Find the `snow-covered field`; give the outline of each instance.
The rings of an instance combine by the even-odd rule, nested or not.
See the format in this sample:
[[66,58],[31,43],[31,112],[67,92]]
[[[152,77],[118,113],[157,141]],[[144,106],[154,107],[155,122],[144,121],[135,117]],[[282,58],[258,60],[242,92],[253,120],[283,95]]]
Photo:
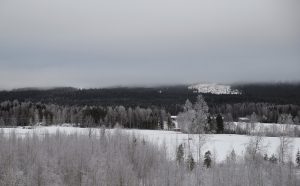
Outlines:
[[189,86],[189,89],[193,89],[199,92],[200,93],[204,93],[221,94],[239,94],[241,93],[237,90],[232,89],[231,86],[227,85],[215,84],[197,84]]
[[[189,140],[190,144],[190,148],[193,153],[196,161],[198,158],[198,135],[194,134],[190,134],[190,135],[172,131],[149,130],[125,129],[120,130],[126,133],[133,134],[139,138],[150,142],[156,145],[166,147],[167,152],[170,158],[175,158],[176,147],[177,147],[182,143],[187,150]],[[245,148],[249,140],[250,136],[241,135],[219,134],[214,134],[212,135],[204,135],[207,139],[207,143],[203,147],[201,155],[209,149],[215,156],[215,160],[220,161],[225,160],[228,153],[234,149],[237,155],[241,155],[245,152]],[[58,131],[68,134],[73,134],[75,133],[84,135],[88,135],[91,129],[85,128],[66,127],[54,126],[50,126],[48,127],[37,127],[33,129],[15,128],[5,128],[1,129],[5,135],[6,135],[13,131],[15,132],[17,136],[24,136],[27,134],[31,134],[35,133],[42,136],[47,133],[54,134]],[[277,154],[277,149],[279,145],[279,138],[275,137],[265,137],[264,144],[267,148],[266,147],[266,152],[269,156],[273,154]],[[300,149],[300,138],[293,138],[293,147],[291,151],[291,155],[294,161],[296,154],[297,150]],[[93,134],[100,135],[100,129],[93,129]],[[107,130],[107,132],[114,132],[114,128],[113,130]]]
[[[176,147],[183,143],[186,148],[188,147],[188,139],[189,139],[191,151],[192,151],[195,158],[197,161],[198,153],[199,135],[195,134],[184,134],[179,132],[167,131],[136,130],[125,130],[128,132],[136,134],[141,137],[145,137],[153,143],[166,147],[171,158],[175,158]],[[223,134],[213,134],[209,135],[205,135],[207,143],[203,147],[201,154],[203,155],[208,149],[214,154],[217,161],[221,161],[225,160],[228,154],[234,149],[237,155],[244,156],[245,148],[249,142],[250,136],[243,135]],[[280,142],[278,137],[265,137],[263,143],[266,148],[264,153],[267,153],[269,156],[273,154],[277,155],[277,150]],[[294,161],[298,149],[300,149],[300,138],[292,138],[293,144],[291,151],[291,156]]]

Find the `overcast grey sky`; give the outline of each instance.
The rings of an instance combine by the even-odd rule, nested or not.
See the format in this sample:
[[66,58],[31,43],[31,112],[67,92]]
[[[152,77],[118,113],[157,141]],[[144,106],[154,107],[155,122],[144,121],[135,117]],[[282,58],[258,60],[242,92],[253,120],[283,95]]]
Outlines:
[[244,81],[300,81],[300,0],[162,0],[21,0],[0,0],[0,89],[6,89],[22,87],[53,86],[98,87],[121,85],[138,85],[173,84],[203,82],[221,82],[226,83]]

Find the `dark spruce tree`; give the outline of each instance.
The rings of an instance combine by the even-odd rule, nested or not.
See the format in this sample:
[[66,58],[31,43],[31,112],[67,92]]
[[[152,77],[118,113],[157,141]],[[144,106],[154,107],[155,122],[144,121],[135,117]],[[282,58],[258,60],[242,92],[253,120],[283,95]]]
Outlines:
[[189,154],[188,158],[187,159],[187,167],[189,171],[192,171],[195,167],[195,162],[192,154]]
[[269,161],[269,159],[268,154],[264,154],[264,159],[265,161]]
[[177,149],[176,156],[177,163],[178,162],[180,164],[183,162],[184,158],[184,151],[183,146],[181,143]]
[[168,130],[172,130],[170,129],[174,128],[174,125],[172,121],[171,116],[172,115],[168,114],[167,119]]
[[219,113],[216,118],[217,126],[217,133],[220,134],[224,132],[224,122],[222,117]]
[[276,164],[278,161],[277,157],[273,154],[269,159],[270,162]]
[[212,152],[208,151],[205,153],[204,160],[204,165],[208,168],[212,167],[211,166],[212,161],[211,157],[211,153]]
[[296,162],[298,167],[300,167],[300,150],[298,150],[296,157]]

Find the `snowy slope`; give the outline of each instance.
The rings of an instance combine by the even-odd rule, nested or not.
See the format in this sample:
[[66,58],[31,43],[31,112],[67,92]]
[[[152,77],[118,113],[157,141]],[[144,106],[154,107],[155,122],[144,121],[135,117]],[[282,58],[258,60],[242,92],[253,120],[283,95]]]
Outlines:
[[221,94],[239,94],[241,93],[237,90],[231,89],[231,86],[227,85],[215,84],[196,84],[188,87],[189,89],[193,89],[199,92],[200,93],[204,93]]
[[[198,135],[194,134],[185,134],[178,132],[169,131],[151,130],[139,130],[135,129],[131,130],[127,129],[122,129],[122,131],[126,133],[133,134],[139,138],[143,138],[152,143],[156,145],[162,146],[166,147],[167,152],[170,158],[175,158],[176,148],[181,144],[183,144],[187,150],[188,144],[188,138],[190,143],[190,148],[196,160],[198,159]],[[216,161],[221,161],[225,160],[228,153],[234,149],[237,155],[242,155],[245,151],[245,147],[248,142],[250,137],[242,135],[218,134],[212,135],[205,135],[207,139],[207,143],[205,144],[201,153],[202,154],[208,150],[212,151],[215,156]],[[82,128],[68,127],[64,127],[52,126],[50,127],[39,127],[34,129],[12,128],[8,128],[0,129],[7,135],[13,131],[19,136],[24,136],[27,134],[31,134],[35,133],[43,137],[46,133],[54,134],[58,131],[68,134],[73,134],[75,133],[85,135],[89,135],[89,129]],[[273,154],[277,154],[277,149],[279,145],[279,138],[275,137],[265,137],[264,143],[267,147],[266,152],[269,155]],[[295,159],[296,152],[300,147],[300,138],[293,138],[292,158]],[[98,129],[93,129],[94,134],[99,135],[101,131]],[[113,130],[106,130],[109,132],[113,132]]]

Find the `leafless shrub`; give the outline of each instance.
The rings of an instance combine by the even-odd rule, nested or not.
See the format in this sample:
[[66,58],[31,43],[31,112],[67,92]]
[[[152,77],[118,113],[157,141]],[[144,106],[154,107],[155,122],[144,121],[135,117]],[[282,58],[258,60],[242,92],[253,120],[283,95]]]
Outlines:
[[[112,133],[102,128],[99,135],[93,135],[73,134],[69,135],[58,132],[54,135],[46,134],[42,136],[34,134],[20,137],[13,132],[8,135],[4,135],[0,130],[0,185],[32,185],[30,186],[49,185],[70,185],[74,186],[81,185],[95,186],[100,185],[112,185],[116,186],[127,185],[179,185],[202,185],[206,186],[217,185],[268,185],[288,185],[293,186],[297,184],[293,166],[290,164],[275,164],[263,161],[255,166],[253,158],[248,161],[242,161],[244,158],[235,157],[228,161],[220,163],[215,163],[211,168],[207,169],[199,164],[195,164],[194,170],[187,170],[186,166],[168,158],[164,150],[152,145],[147,141],[134,136],[123,133],[121,129],[116,130]],[[253,143],[255,147],[259,147],[261,142],[260,138],[256,138]]]

